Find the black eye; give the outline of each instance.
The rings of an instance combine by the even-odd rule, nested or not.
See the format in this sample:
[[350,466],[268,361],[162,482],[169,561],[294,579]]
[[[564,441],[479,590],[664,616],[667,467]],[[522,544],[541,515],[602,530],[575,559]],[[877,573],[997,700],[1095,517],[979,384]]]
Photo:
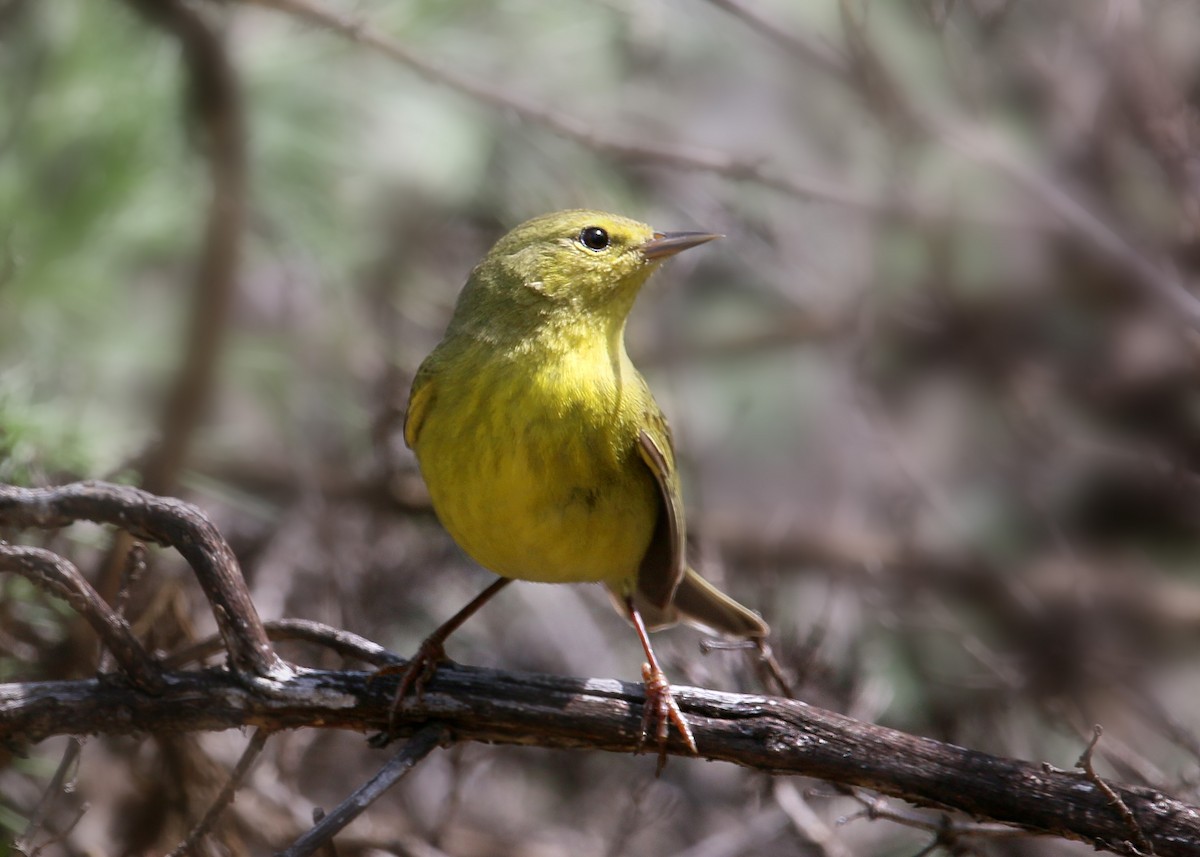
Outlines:
[[595,251],[599,251],[604,249],[609,246],[610,240],[609,234],[603,228],[595,226],[589,226],[581,230],[578,240],[586,247]]

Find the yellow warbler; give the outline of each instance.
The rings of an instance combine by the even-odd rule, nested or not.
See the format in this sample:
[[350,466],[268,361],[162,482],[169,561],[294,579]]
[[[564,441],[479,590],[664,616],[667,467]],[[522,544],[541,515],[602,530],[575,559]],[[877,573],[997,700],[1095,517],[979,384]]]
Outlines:
[[647,385],[625,352],[625,322],[641,286],[665,258],[720,236],[693,232],[661,233],[633,220],[596,211],[570,210],[531,219],[501,238],[469,277],[443,340],[421,365],[412,388],[404,430],[407,443],[414,450],[439,519],[467,554],[502,577],[426,640],[403,674],[397,700],[422,685],[443,658],[445,638],[509,580],[604,583],[636,628],[646,655],[643,742],[652,727],[663,763],[669,722],[675,723],[691,753],[698,750],[652,649],[646,631],[682,620],[731,636],[762,640],[769,630],[760,617],[708,584],[686,564],[683,504],[668,426]]

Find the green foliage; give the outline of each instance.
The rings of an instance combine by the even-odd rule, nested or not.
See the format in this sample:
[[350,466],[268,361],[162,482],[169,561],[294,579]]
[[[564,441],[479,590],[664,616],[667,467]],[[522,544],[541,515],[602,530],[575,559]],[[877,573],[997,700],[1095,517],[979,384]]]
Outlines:
[[1,97],[0,132],[8,145],[0,162],[0,238],[10,263],[0,294],[0,476],[23,481],[48,471],[87,474],[110,472],[144,440],[145,426],[134,415],[141,393],[138,367],[167,361],[174,341],[172,327],[161,315],[163,298],[142,279],[157,268],[175,264],[182,245],[193,240],[197,212],[176,202],[196,175],[178,134],[177,63],[161,43],[145,40],[140,24],[119,7],[87,3],[26,4],[15,29],[3,36],[4,93]]

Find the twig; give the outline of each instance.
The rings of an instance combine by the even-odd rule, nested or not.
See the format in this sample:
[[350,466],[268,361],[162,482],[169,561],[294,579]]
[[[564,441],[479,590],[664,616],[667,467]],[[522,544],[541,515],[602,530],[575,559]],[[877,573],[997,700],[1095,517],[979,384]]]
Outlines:
[[260,728],[255,731],[225,784],[201,819],[192,829],[181,843],[169,853],[168,857],[181,857],[185,854],[193,853],[202,838],[208,835],[219,816],[233,801],[237,791],[248,774],[253,764],[261,753],[270,734],[268,730]]
[[1088,208],[1052,177],[1019,160],[993,143],[985,141],[977,131],[967,128],[955,128],[943,121],[927,116],[927,127],[934,129],[945,144],[971,159],[987,166],[1002,175],[1060,218],[1074,234],[1124,271],[1137,286],[1173,317],[1178,317],[1190,328],[1200,331],[1200,300],[1185,288],[1177,272],[1166,263],[1156,264],[1097,213]]
[[39,802],[31,814],[23,832],[13,843],[14,850],[23,854],[33,853],[32,842],[37,832],[43,825],[54,802],[62,791],[69,772],[78,760],[82,746],[79,739],[73,736],[68,738],[68,742],[56,770],[46,787]]
[[331,812],[327,814],[311,829],[299,838],[288,848],[280,853],[279,857],[304,857],[331,840],[333,836],[356,818],[448,737],[445,728],[437,725],[429,725],[414,734],[394,757],[388,761],[374,777],[358,789]]
[[992,839],[1031,838],[1031,832],[1007,825],[987,824],[975,822],[957,822],[942,811],[935,817],[927,813],[898,809],[882,798],[865,795],[861,790],[853,789],[847,792],[864,807],[860,813],[838,819],[840,826],[860,817],[872,820],[884,820],[913,829],[939,833],[939,839],[949,840],[967,836]]
[[[133,587],[146,571],[146,547],[142,542],[134,541],[127,552],[124,572],[121,579],[113,609],[116,615],[124,621],[128,622],[126,611]],[[100,673],[106,672],[110,669],[113,658],[111,651],[103,648],[97,668]]]
[[737,826],[720,826],[712,833],[686,849],[674,853],[673,857],[736,857],[743,854],[763,853],[767,845],[777,838],[788,826],[786,815],[777,807],[767,807],[750,816],[740,818]]
[[[853,45],[854,64],[870,69],[870,74],[853,74],[853,65],[817,64],[829,77],[850,88],[871,104],[880,97],[872,88],[872,81],[887,80],[889,105],[904,105],[900,111],[884,111],[884,119],[902,116],[904,129],[920,131],[923,135],[1006,178],[1059,219],[1076,235],[1101,255],[1121,268],[1143,292],[1194,330],[1200,330],[1200,301],[1185,288],[1178,274],[1169,265],[1156,263],[1046,172],[1025,164],[989,140],[969,124],[952,122],[917,107],[896,88],[900,76],[888,71],[878,51],[873,50],[864,27],[850,16],[844,16],[847,41]],[[797,37],[740,2],[709,0],[752,26],[757,32],[807,63],[812,61],[807,51],[796,51]]]
[[[323,646],[343,656],[375,666],[382,666],[400,663],[403,659],[381,646],[350,632],[310,620],[294,619],[283,619],[266,622],[264,626],[270,640],[275,642],[296,640]],[[170,669],[177,669],[223,651],[221,636],[215,635],[196,642],[183,649],[164,658],[163,666]]]
[[10,545],[0,542],[0,571],[19,574],[41,589],[65,600],[94,630],[130,682],[145,692],[156,693],[162,690],[163,684],[158,665],[137,640],[127,622],[102,599],[73,564],[50,551],[38,548]]
[[179,500],[158,497],[139,489],[100,482],[80,482],[52,488],[30,489],[0,484],[0,526],[49,529],[63,527],[82,520],[117,526],[134,536],[158,544],[173,546],[190,564],[209,601],[234,668],[244,674],[263,677],[281,677],[288,669],[274,652],[245,585],[235,555],[215,527],[197,507]]
[[760,12],[738,0],[708,0],[712,5],[722,9],[740,20],[762,36],[776,43],[786,54],[802,61],[836,79],[849,80],[852,71],[848,58],[831,45],[813,40],[801,33],[785,30]]
[[[804,201],[826,203],[874,214],[911,217],[922,220],[942,220],[949,216],[964,217],[960,212],[938,212],[913,200],[900,198],[884,199],[812,177],[802,177],[773,170],[758,159],[739,158],[721,150],[678,144],[659,144],[610,136],[576,117],[558,112],[513,93],[511,89],[496,87],[425,58],[361,20],[342,15],[305,0],[241,0],[246,4],[273,8],[337,33],[379,52],[432,83],[449,88],[479,102],[546,129],[581,146],[607,156],[714,174],[731,180],[751,182]],[[1008,218],[986,217],[982,219],[996,228],[1041,229],[1046,225],[1038,217]]]
[[1093,727],[1093,736],[1077,761],[1076,766],[1082,769],[1087,777],[1104,795],[1108,801],[1118,812],[1132,834],[1139,853],[1155,855],[1154,847],[1147,838],[1139,822],[1121,796],[1096,773],[1092,759],[1094,751],[1103,733],[1103,727],[1096,723]]
[[851,850],[838,838],[834,832],[813,810],[794,784],[790,781],[776,780],[773,784],[773,795],[776,802],[787,816],[796,832],[815,848],[822,857],[853,857]]
[[37,846],[29,853],[28,857],[38,857],[44,850],[65,840],[79,823],[90,807],[84,802],[76,811],[74,815],[63,827]]

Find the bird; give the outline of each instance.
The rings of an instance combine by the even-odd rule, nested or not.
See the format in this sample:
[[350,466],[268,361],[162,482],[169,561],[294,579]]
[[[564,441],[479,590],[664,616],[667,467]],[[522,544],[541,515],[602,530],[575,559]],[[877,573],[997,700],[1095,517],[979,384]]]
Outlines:
[[438,519],[466,554],[500,577],[426,639],[406,666],[384,669],[402,673],[392,710],[424,685],[446,658],[444,640],[511,580],[603,584],[637,633],[646,658],[642,668],[645,697],[639,750],[652,735],[658,746],[658,771],[665,764],[670,724],[674,724],[688,752],[699,755],[695,739],[652,648],[648,632],[682,621],[725,636],[762,642],[770,631],[762,618],[703,579],[687,562],[684,506],[670,428],[647,383],[625,351],[625,326],[636,297],[651,274],[669,257],[723,236],[706,232],[660,232],[631,218],[580,208],[534,217],[501,237],[472,272],[460,294],[444,337],[419,367],[412,385],[403,429],[405,442],[414,452]]

